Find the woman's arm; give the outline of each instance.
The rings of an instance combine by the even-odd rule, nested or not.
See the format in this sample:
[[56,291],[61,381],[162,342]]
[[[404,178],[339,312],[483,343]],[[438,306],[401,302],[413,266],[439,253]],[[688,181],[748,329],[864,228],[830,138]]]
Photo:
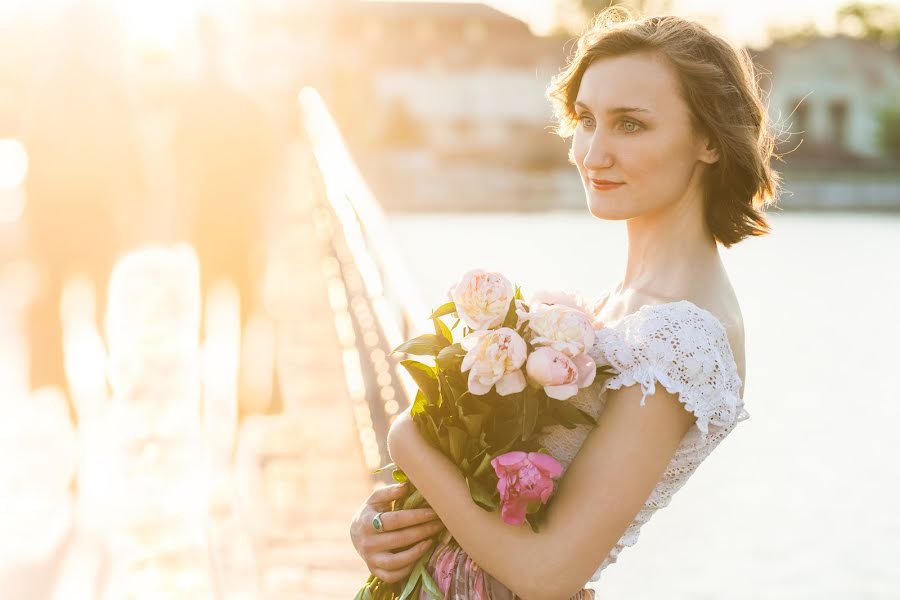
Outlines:
[[424,439],[407,413],[398,417],[388,434],[388,445],[392,458],[424,496],[462,548],[476,563],[518,595],[528,600],[557,600],[570,597],[583,587],[614,546],[650,495],[682,439],[696,419],[675,396],[661,387],[640,407],[641,391],[639,384],[609,391],[605,410],[561,480],[555,500],[539,533],[534,533],[528,525],[512,526],[502,522],[499,512],[487,512],[473,502],[460,469]]

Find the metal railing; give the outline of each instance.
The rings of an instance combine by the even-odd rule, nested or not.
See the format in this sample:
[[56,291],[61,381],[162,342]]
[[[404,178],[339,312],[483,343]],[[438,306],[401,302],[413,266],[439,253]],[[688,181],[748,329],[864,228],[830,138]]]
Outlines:
[[392,418],[410,405],[418,389],[410,376],[389,353],[405,340],[426,332],[419,324],[427,323],[430,312],[422,302],[404,261],[393,242],[384,213],[352,158],[337,126],[322,98],[314,88],[306,87],[298,95],[303,128],[307,134],[323,185],[322,203],[326,217],[333,224],[324,228],[334,251],[335,262],[324,266],[329,284],[329,295],[344,353],[344,365],[366,463],[374,468],[390,461],[384,440]]

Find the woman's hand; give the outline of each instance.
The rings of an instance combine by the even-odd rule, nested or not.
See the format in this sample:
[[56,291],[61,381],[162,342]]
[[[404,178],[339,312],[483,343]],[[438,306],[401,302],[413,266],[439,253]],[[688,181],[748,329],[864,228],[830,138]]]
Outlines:
[[[373,492],[354,517],[350,531],[354,547],[365,562],[371,573],[387,583],[395,583],[404,579],[410,574],[416,562],[433,545],[431,538],[446,528],[432,509],[412,509],[391,511],[391,501],[401,498],[407,493],[408,484],[397,484],[381,488]],[[381,511],[382,532],[375,530],[372,521],[375,515]]]

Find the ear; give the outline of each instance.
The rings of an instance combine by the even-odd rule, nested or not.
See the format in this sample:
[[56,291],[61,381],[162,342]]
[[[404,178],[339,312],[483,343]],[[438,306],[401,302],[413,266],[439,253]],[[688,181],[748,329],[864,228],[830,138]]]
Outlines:
[[707,164],[715,164],[720,158],[718,149],[709,138],[705,137],[702,140],[702,147],[698,159]]

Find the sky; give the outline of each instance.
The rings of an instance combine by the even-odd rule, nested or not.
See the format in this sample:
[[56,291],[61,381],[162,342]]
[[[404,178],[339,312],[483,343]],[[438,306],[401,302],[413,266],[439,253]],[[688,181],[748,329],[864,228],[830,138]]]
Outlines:
[[[793,27],[812,22],[827,33],[834,29],[834,16],[838,8],[850,0],[752,0],[748,1],[720,0],[673,0],[671,12],[683,17],[699,20],[719,34],[735,43],[757,47],[765,46],[767,40],[766,31],[769,26]],[[528,22],[536,33],[542,33],[551,19],[553,0],[484,0],[485,3]],[[882,3],[900,7],[900,0],[878,0]],[[402,0],[407,1],[428,1],[424,0]]]

